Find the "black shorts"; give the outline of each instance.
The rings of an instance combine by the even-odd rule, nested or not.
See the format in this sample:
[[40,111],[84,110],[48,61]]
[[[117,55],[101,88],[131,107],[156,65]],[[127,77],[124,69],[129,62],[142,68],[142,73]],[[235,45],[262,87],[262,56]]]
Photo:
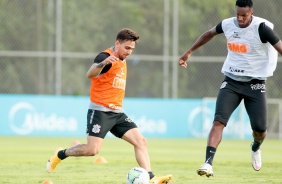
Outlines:
[[89,135],[97,137],[104,138],[109,131],[114,135],[117,137],[121,138],[127,131],[133,128],[137,128],[137,126],[128,116],[123,113],[105,112],[96,110],[88,109],[87,120],[87,126],[86,133]]
[[265,80],[259,80],[255,79],[248,82],[244,82],[236,81],[228,77],[225,77],[224,81],[223,81],[217,98],[215,116],[214,120],[222,122],[226,126],[229,119],[234,110],[237,108],[243,98],[246,110],[250,119],[252,130],[259,132],[263,132],[266,131],[267,125],[267,117],[266,94]]

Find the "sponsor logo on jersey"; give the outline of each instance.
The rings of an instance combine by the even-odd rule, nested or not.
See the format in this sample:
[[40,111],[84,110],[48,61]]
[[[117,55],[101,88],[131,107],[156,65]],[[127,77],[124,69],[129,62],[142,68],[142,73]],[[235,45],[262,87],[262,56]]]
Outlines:
[[245,71],[245,70],[233,68],[234,67],[229,67],[229,71],[235,73],[244,73]]
[[234,30],[233,38],[242,38],[239,36],[239,32],[235,32]]
[[234,52],[241,53],[247,53],[251,51],[251,48],[249,44],[245,43],[238,43],[228,42],[228,46],[229,50]]

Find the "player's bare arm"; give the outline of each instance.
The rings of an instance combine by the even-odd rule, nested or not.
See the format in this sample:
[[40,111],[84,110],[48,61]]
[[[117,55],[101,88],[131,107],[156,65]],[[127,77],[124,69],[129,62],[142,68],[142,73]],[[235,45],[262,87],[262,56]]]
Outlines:
[[187,67],[187,63],[186,62],[192,53],[194,51],[203,45],[211,40],[214,36],[218,34],[216,31],[216,27],[213,27],[213,28],[207,31],[200,36],[192,46],[192,47],[187,50],[180,58],[179,61],[179,65],[185,68]]
[[280,40],[274,45],[273,46],[280,54],[281,56],[282,54],[282,41]]
[[90,68],[88,71],[86,76],[88,77],[86,78],[90,78],[89,79],[97,76],[101,73],[102,69],[107,65],[115,62],[119,60],[117,57],[113,56],[110,56],[108,57],[103,61],[99,63],[94,63]]

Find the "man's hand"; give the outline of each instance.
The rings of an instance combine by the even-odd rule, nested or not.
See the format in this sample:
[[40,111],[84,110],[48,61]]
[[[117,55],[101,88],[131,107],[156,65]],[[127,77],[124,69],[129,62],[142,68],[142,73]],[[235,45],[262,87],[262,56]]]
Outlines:
[[115,62],[119,60],[120,59],[115,56],[112,55],[108,57],[103,61],[96,66],[101,68],[104,67],[104,66]]
[[179,62],[179,65],[185,68],[187,68],[187,62],[186,62],[190,56],[191,54],[192,53],[187,53],[187,52],[183,54],[180,58],[178,62]]

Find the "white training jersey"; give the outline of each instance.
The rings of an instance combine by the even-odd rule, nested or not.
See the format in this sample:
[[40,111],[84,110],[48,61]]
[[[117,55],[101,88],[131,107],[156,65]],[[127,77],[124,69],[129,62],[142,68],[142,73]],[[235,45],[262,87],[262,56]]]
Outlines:
[[278,53],[270,43],[263,43],[261,42],[258,30],[260,23],[264,22],[268,26],[272,29],[274,27],[272,23],[264,19],[254,16],[249,26],[245,28],[241,28],[236,25],[234,21],[236,17],[229,18],[222,21],[222,28],[227,40],[227,44],[228,54],[222,68],[222,73],[228,73],[232,75],[239,76],[245,76],[257,78],[264,78],[272,76],[277,64]]

